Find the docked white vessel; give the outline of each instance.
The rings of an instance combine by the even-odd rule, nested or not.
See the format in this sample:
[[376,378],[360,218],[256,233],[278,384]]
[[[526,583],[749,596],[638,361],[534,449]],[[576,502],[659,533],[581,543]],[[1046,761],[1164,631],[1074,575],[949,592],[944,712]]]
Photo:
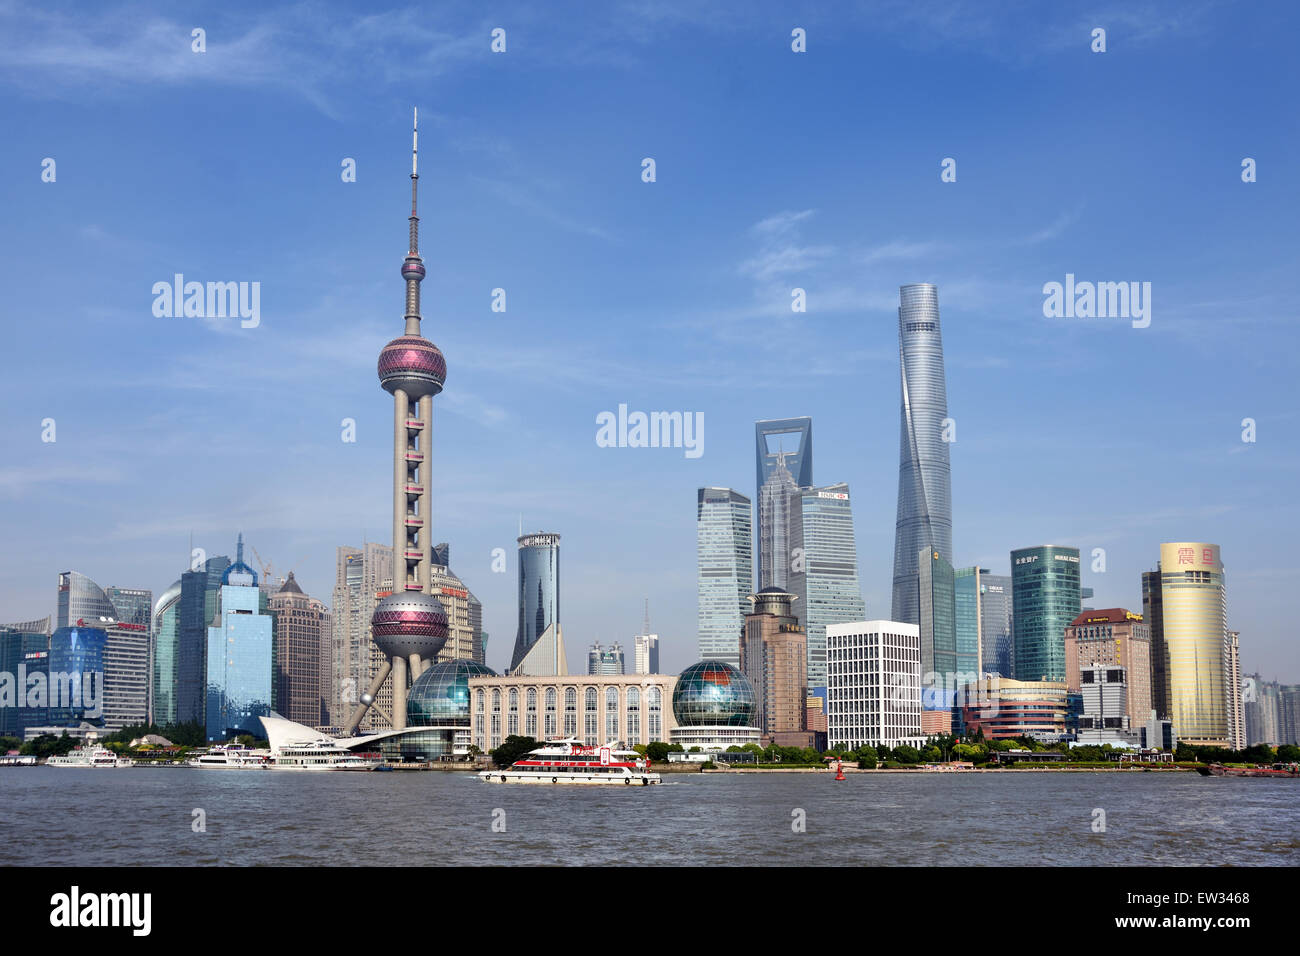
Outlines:
[[307,744],[288,744],[272,754],[269,765],[272,770],[293,771],[370,771],[382,762],[378,754],[359,754],[346,749],[329,739],[323,739],[315,743]]
[[130,758],[122,757],[102,747],[86,747],[80,746],[72,749],[68,754],[52,756],[47,759],[46,765],[53,767],[109,768],[126,768],[134,765]]
[[216,746],[205,752],[196,754],[185,762],[188,766],[199,769],[267,769],[269,765],[269,752],[264,750],[255,750],[240,746]]
[[662,783],[660,774],[649,770],[649,760],[634,751],[616,750],[613,744],[600,747],[585,746],[577,737],[548,742],[508,768],[479,772],[479,779],[488,783],[514,783],[643,786]]

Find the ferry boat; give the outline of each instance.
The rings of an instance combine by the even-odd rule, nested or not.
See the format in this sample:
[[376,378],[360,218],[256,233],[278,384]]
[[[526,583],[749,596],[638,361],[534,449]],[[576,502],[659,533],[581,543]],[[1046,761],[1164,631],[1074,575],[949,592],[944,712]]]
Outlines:
[[209,750],[195,755],[185,762],[188,766],[200,769],[268,769],[268,751],[259,751],[241,746],[215,746]]
[[660,774],[649,771],[649,760],[633,751],[617,750],[612,743],[599,748],[586,746],[580,739],[572,737],[546,743],[506,769],[481,771],[478,776],[484,783],[519,783],[642,786],[661,783]]
[[374,753],[355,753],[339,746],[333,740],[323,739],[315,743],[307,744],[287,744],[271,756],[269,765],[272,770],[295,771],[368,771],[376,769],[382,762],[382,755]]
[[1198,766],[1197,770],[1203,776],[1217,776],[1271,778],[1300,778],[1300,764],[1292,764],[1276,763],[1269,767],[1231,768],[1215,763],[1205,766]]
[[79,746],[73,748],[68,754],[51,756],[46,761],[46,766],[57,767],[102,768],[127,768],[134,765],[130,758],[122,757],[102,747],[90,747]]

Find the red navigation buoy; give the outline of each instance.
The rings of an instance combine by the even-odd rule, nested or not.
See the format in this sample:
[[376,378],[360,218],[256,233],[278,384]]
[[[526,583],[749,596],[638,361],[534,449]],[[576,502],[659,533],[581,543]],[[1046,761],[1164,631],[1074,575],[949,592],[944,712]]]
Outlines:
[[837,773],[834,779],[837,781],[842,781],[846,780],[842,767],[842,759],[837,762]]

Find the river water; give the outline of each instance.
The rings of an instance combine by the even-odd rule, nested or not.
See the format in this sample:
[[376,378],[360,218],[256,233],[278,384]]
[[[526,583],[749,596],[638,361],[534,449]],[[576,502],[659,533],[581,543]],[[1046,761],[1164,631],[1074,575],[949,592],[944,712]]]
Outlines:
[[1203,778],[1194,774],[1017,772],[957,774],[851,774],[841,783],[826,774],[670,774],[660,787],[488,786],[466,772],[306,773],[145,768],[102,770],[39,767],[0,769],[0,864],[84,866],[165,865],[720,865],[1257,865],[1300,865],[1300,781]]

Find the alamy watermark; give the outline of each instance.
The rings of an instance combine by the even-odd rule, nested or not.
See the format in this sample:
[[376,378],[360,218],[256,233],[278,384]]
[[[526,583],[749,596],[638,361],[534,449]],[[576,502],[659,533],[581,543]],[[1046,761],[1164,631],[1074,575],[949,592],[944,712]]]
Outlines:
[[256,328],[260,323],[260,281],[207,282],[185,281],[182,273],[176,273],[171,283],[160,281],[153,284],[152,293],[155,297],[152,308],[153,316],[161,318],[213,318],[240,317],[242,328]]
[[1074,274],[1070,273],[1065,276],[1064,284],[1054,281],[1044,284],[1042,291],[1044,295],[1043,316],[1050,318],[1132,318],[1132,328],[1147,328],[1151,321],[1151,282],[1076,282]]
[[26,663],[19,663],[16,673],[0,670],[0,707],[69,709],[81,711],[86,718],[96,718],[102,715],[104,676],[101,671],[47,673],[43,670],[28,672]]
[[672,412],[658,411],[647,413],[639,411],[628,412],[627,404],[619,404],[617,413],[602,410],[596,417],[596,444],[600,447],[618,447],[683,448],[685,457],[693,459],[703,456],[704,412]]

